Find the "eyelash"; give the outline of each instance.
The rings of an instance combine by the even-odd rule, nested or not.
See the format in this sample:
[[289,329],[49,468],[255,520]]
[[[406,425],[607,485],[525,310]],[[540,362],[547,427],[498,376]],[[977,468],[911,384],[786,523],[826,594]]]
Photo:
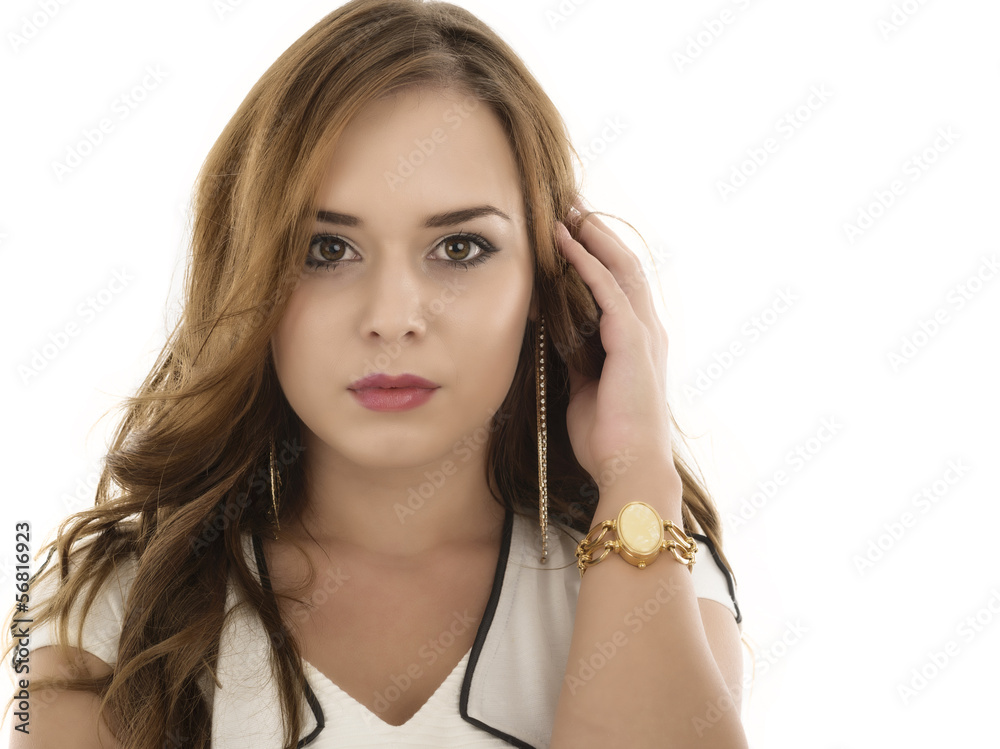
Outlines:
[[[487,261],[492,254],[499,250],[479,234],[472,232],[461,232],[444,238],[435,246],[435,250],[448,241],[463,240],[470,242],[480,248],[481,252],[468,260],[454,260],[448,259],[443,261],[454,267],[460,267],[467,270],[471,267]],[[318,240],[334,240],[349,245],[346,240],[336,234],[315,234],[311,239],[305,263],[307,268],[311,270],[323,270],[332,271],[345,262],[354,262],[342,260],[333,261],[316,259],[312,254]]]

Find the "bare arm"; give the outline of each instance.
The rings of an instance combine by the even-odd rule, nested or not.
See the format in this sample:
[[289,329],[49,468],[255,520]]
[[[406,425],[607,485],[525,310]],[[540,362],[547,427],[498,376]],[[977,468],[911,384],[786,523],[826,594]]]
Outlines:
[[[717,602],[698,600],[688,568],[666,553],[644,570],[631,566],[614,554],[588,570],[582,579],[568,663],[557,707],[551,746],[555,749],[582,746],[618,746],[746,749],[747,743],[740,719],[739,704],[742,664],[739,631],[732,614]],[[618,509],[631,500],[641,500],[653,505],[662,517],[681,527],[681,481],[671,466],[636,466],[601,493],[594,523],[617,516]],[[699,550],[696,564],[713,564],[703,548]]]
[[[98,711],[100,700],[97,695],[85,692],[54,689],[50,691],[31,691],[29,733],[26,734],[11,727],[9,749],[122,749],[111,733],[104,717]],[[56,646],[45,646],[31,652],[31,681],[43,678],[59,678],[78,669],[71,663],[60,658]],[[111,673],[112,667],[89,652],[71,648],[74,659],[82,659],[92,675],[99,676]]]

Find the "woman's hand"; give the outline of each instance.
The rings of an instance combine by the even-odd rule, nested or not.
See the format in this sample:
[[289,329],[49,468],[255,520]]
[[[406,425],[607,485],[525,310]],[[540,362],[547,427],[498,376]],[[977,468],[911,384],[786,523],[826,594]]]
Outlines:
[[[600,335],[607,356],[599,379],[589,378],[569,366],[570,396],[567,412],[568,434],[577,460],[601,487],[616,479],[623,469],[635,462],[662,461],[662,468],[676,476],[672,455],[669,415],[666,400],[667,334],[655,311],[650,289],[639,259],[596,215],[588,215],[582,222],[579,232],[581,242],[574,241],[564,223],[557,222],[557,246],[591,290],[601,310]],[[574,205],[582,214],[588,211],[579,201]],[[570,220],[578,224],[581,215],[575,213]]]

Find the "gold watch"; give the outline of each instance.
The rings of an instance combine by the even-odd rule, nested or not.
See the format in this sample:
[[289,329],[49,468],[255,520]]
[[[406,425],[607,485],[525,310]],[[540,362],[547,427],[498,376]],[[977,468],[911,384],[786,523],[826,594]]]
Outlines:
[[[641,569],[656,559],[662,551],[669,550],[678,562],[690,567],[694,564],[698,544],[669,520],[663,520],[655,509],[645,502],[633,501],[623,506],[615,520],[606,520],[592,528],[578,546],[576,553],[578,567],[582,578],[587,567],[601,562],[613,551],[630,564]],[[615,534],[617,538],[604,540],[609,531]],[[595,559],[593,555],[600,546],[604,551]]]

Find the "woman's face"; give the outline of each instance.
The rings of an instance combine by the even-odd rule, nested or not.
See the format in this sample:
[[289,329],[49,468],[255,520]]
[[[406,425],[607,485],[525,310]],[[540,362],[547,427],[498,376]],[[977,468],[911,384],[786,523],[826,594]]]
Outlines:
[[[534,319],[533,290],[534,262],[528,238],[516,163],[499,121],[486,104],[458,93],[419,89],[370,105],[348,126],[329,165],[320,192],[308,260],[271,343],[279,382],[290,404],[305,425],[307,446],[322,451],[321,460],[367,467],[443,466],[446,459],[457,465],[483,449],[490,415],[500,407],[511,385],[529,313]],[[439,385],[424,403],[404,410],[374,410],[349,388],[358,378],[377,373],[417,375]],[[444,214],[487,207],[480,215],[448,216]],[[464,233],[479,234],[490,246]]]

